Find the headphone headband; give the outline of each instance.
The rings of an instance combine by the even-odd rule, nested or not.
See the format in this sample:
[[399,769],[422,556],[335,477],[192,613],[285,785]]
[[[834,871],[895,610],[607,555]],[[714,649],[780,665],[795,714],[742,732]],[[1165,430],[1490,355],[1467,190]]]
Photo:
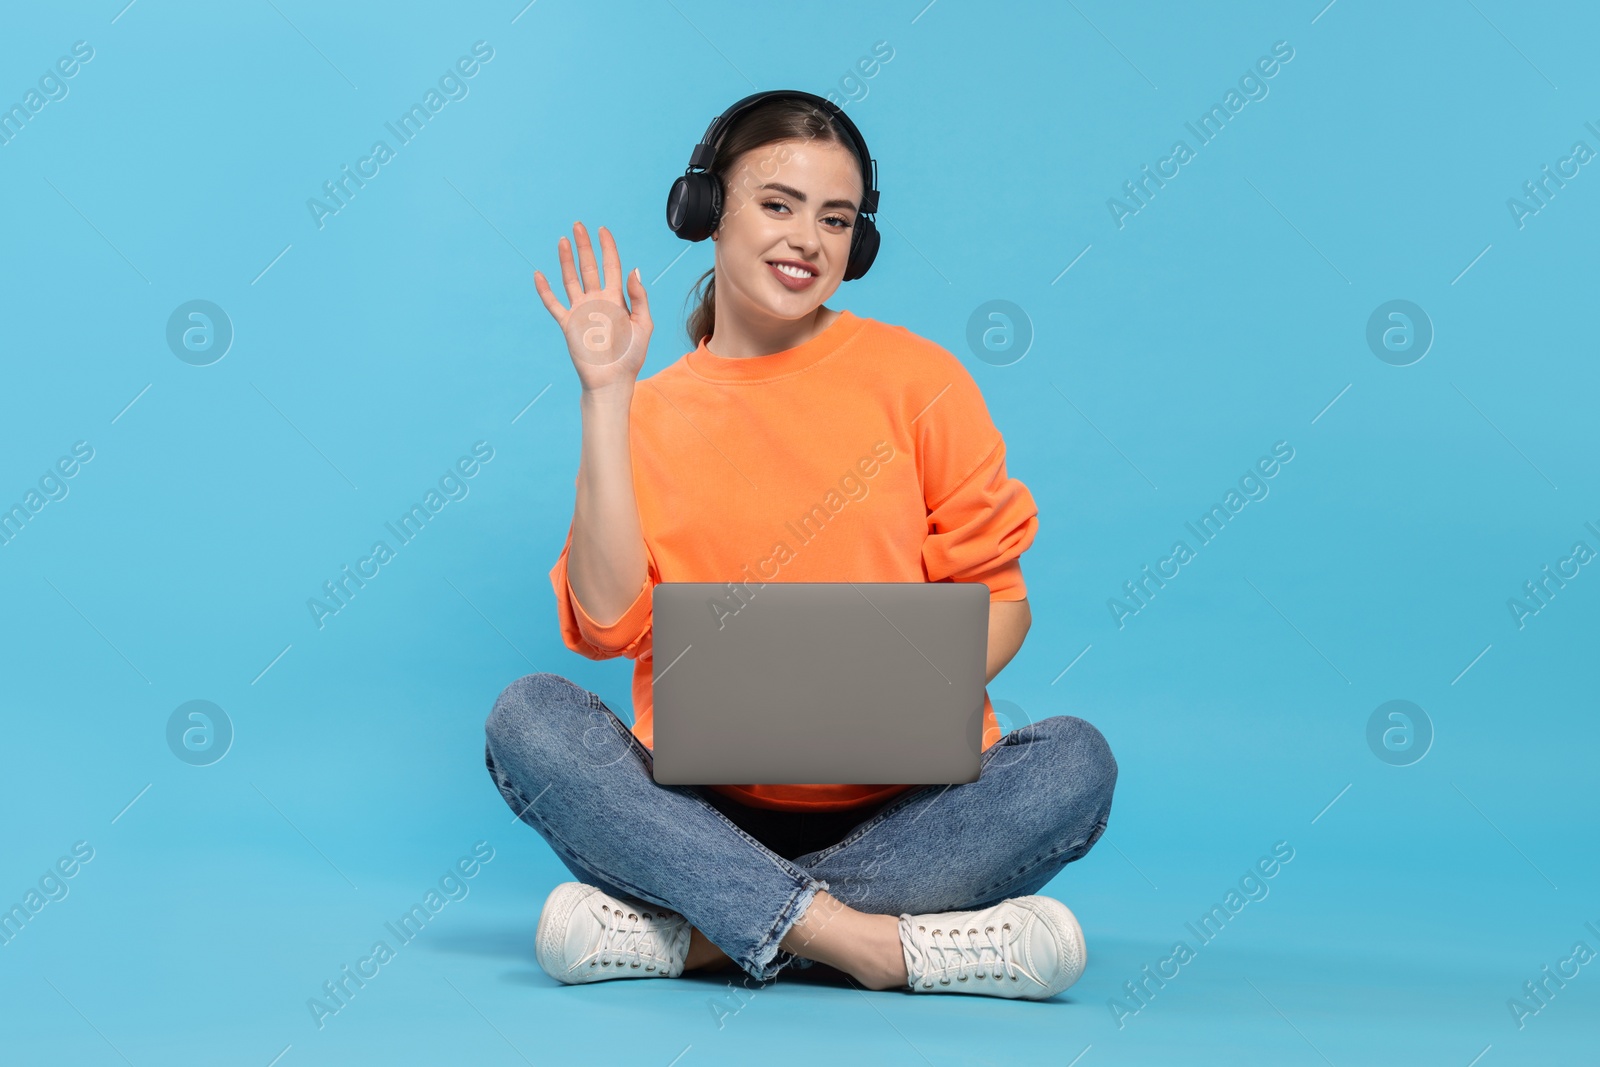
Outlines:
[[692,151],[686,172],[675,180],[666,203],[668,227],[682,239],[699,242],[712,234],[720,221],[722,209],[722,191],[719,179],[710,173],[718,143],[730,125],[748,110],[770,99],[781,97],[807,101],[826,114],[844,134],[861,165],[865,186],[851,241],[850,254],[842,280],[850,281],[865,274],[874,260],[881,240],[874,219],[879,203],[877,167],[859,130],[845,112],[831,101],[801,90],[772,90],[754,93],[740,100],[711,121],[701,139]]
[[848,115],[830,100],[801,90],[770,90],[755,93],[739,100],[711,121],[700,141],[691,152],[688,170],[708,171],[714,159],[717,142],[722,132],[741,115],[764,101],[775,98],[791,98],[810,102],[822,109],[843,129],[862,167],[865,186],[860,212],[864,214],[876,214],[878,197],[876,161],[871,156],[863,136]]

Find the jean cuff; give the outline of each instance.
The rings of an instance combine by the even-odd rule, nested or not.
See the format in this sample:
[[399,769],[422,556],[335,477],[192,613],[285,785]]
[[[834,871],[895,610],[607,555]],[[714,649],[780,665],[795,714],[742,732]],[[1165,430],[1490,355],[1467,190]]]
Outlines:
[[754,978],[763,982],[773,979],[788,965],[799,958],[780,947],[780,943],[795,923],[805,914],[816,894],[829,888],[827,882],[808,877],[803,881],[799,882],[794,893],[780,911],[777,919],[765,938],[757,944],[748,963],[740,961],[741,967]]

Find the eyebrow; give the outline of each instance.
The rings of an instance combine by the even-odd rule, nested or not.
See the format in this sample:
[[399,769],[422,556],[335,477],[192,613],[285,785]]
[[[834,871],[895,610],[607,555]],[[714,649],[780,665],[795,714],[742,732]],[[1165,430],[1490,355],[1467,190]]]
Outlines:
[[[790,186],[774,182],[769,182],[758,188],[776,190],[792,197],[802,203],[808,202],[806,194]],[[858,204],[852,201],[841,199],[832,199],[824,202],[821,206],[825,208],[837,207],[858,210]]]

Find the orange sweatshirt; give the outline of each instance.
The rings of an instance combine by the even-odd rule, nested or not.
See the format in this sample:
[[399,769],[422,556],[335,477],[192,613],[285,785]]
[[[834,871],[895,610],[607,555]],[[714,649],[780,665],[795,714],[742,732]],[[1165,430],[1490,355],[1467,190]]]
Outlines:
[[[637,385],[631,403],[631,453],[636,497],[648,559],[648,578],[622,617],[603,625],[579,604],[566,575],[572,530],[550,575],[564,644],[590,659],[633,657],[633,733],[647,749],[653,747],[651,590],[657,582],[874,582],[983,581],[993,601],[1018,601],[1027,596],[1019,559],[1037,535],[1037,507],[1028,487],[1005,472],[1005,444],[970,373],[952,353],[906,329],[842,311],[825,330],[796,347],[757,358],[723,358],[704,345]],[[747,805],[786,810],[841,810],[887,800],[911,785],[752,784],[709,786]],[[983,713],[983,749],[1002,737],[986,692]]]

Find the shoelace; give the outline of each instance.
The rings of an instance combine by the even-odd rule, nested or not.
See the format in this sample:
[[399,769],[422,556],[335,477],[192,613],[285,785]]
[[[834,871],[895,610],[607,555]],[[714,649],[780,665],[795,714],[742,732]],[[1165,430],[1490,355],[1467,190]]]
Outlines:
[[601,910],[606,916],[602,923],[602,933],[598,944],[591,955],[590,966],[622,966],[629,955],[639,957],[627,963],[632,967],[644,966],[647,971],[667,967],[671,959],[670,950],[659,929],[654,929],[646,924],[654,918],[665,918],[647,911],[642,913],[626,912],[601,903]]
[[[995,939],[995,927],[989,926],[983,930],[986,943],[979,944],[977,929],[933,930],[926,956],[916,961],[922,965],[917,976],[925,987],[931,987],[935,978],[947,986],[952,980],[965,981],[972,977],[990,977],[989,966],[996,966],[991,976],[997,980],[1005,976],[1017,981],[1019,971],[1011,957],[1011,944],[1008,938]],[[941,942],[941,936],[948,936],[950,943],[948,947]],[[930,965],[927,956],[937,954],[937,960]],[[1011,924],[1005,923],[1000,929],[1008,932]],[[963,935],[968,939],[965,945],[960,942]]]

